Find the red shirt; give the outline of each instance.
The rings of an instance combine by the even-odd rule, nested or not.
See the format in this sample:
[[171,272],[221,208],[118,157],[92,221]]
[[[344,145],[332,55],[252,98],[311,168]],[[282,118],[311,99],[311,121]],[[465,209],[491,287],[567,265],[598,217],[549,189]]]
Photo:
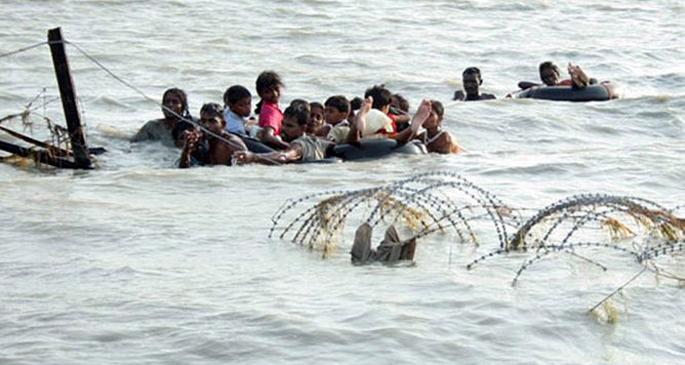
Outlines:
[[262,128],[271,127],[274,131],[274,136],[279,136],[281,131],[281,127],[283,118],[283,112],[279,108],[278,104],[274,103],[264,103],[262,104],[259,116],[258,126]]

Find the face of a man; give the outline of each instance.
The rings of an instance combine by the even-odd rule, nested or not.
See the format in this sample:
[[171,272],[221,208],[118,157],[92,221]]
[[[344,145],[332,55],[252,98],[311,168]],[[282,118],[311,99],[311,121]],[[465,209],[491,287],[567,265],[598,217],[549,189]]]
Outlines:
[[304,134],[304,126],[300,126],[297,122],[294,117],[284,117],[281,128],[282,132],[282,137],[286,142],[290,142],[300,137]]
[[541,80],[544,84],[548,86],[552,86],[556,85],[559,81],[560,76],[558,72],[553,68],[545,68],[540,72],[540,76]]
[[477,96],[479,93],[479,88],[481,81],[477,74],[469,73],[463,76],[463,87],[467,95]]

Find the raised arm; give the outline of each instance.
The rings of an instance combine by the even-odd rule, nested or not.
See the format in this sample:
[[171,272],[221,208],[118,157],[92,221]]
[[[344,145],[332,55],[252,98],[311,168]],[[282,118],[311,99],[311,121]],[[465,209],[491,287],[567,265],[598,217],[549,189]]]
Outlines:
[[418,132],[430,115],[431,111],[431,103],[428,99],[424,99],[419,106],[411,121],[410,127],[398,133],[394,138],[398,144],[405,144],[416,137],[418,134]]
[[366,122],[366,117],[371,109],[373,102],[373,98],[370,96],[363,101],[360,109],[356,114],[354,123],[351,124],[349,132],[347,138],[346,143],[351,144],[358,145],[362,137],[362,132],[365,128]]

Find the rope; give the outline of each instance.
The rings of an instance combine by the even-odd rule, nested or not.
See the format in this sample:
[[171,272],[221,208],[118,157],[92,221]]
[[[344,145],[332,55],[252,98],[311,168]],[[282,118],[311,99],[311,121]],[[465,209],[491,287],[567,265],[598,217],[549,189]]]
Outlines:
[[[185,118],[148,95],[138,88],[114,73],[100,62],[76,44],[70,41],[63,40],[63,42],[72,46],[79,52],[113,78],[122,84],[140,95],[147,100],[153,102],[176,117],[197,127],[204,132],[234,147],[239,148],[243,146],[227,139],[220,135],[213,132],[206,128],[196,121]],[[263,158],[277,165],[281,165],[282,163],[274,159]]]
[[[187,122],[203,131],[207,134],[216,138],[236,148],[241,148],[242,146],[234,142],[227,139],[222,136],[211,131],[195,121],[187,118],[177,113],[143,92],[143,91],[114,73],[100,62],[76,44],[66,40],[61,41],[49,41],[41,42],[24,47],[8,52],[0,54],[0,58],[4,58],[36,48],[46,44],[62,43],[71,45],[80,53],[113,78],[128,88],[134,91],[140,95],[145,99],[153,102],[176,117],[180,120]],[[279,161],[268,158],[263,158],[277,165],[283,164]],[[40,96],[40,94],[30,102],[25,108],[29,109],[32,103]],[[8,116],[10,118],[3,118],[2,121],[22,114],[16,114],[18,115]]]
[[15,54],[21,53],[46,44],[50,43],[46,41],[47,42],[42,42],[31,45],[14,50],[6,53],[0,54],[0,58],[8,57]]

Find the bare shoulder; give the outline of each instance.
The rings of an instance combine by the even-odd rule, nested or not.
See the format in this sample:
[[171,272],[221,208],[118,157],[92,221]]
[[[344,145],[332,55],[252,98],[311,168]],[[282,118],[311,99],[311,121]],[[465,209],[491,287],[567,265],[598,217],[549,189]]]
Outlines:
[[444,154],[456,153],[460,150],[453,136],[449,132],[445,131],[432,143],[428,146],[429,152]]
[[462,90],[459,90],[455,91],[452,101],[453,100],[457,101],[461,101],[465,100],[465,94]]

